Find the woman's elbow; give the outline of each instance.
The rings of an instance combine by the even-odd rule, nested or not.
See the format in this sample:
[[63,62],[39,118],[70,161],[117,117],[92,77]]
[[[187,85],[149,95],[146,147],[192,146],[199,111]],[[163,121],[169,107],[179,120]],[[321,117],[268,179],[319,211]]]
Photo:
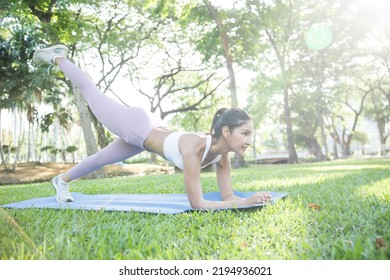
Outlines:
[[196,199],[189,199],[189,201],[191,208],[196,209],[201,209],[205,208],[205,204],[203,198],[202,200]]

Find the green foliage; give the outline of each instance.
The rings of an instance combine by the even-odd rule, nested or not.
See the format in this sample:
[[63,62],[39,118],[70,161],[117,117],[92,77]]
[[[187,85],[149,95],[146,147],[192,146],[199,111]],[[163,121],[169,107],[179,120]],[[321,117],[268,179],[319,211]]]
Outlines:
[[43,116],[42,115],[42,120],[40,124],[41,131],[44,132],[48,132],[50,127],[53,123],[55,119],[55,115],[54,113],[50,113]]
[[[281,90],[275,87],[275,81],[283,77],[283,71],[277,68],[278,63],[285,68],[285,81],[281,83],[289,91],[288,102],[290,106],[294,137],[296,139],[300,138],[301,147],[310,149],[306,142],[324,144],[325,138],[321,133],[328,135],[337,130],[346,132],[345,138],[357,128],[353,124],[364,92],[370,91],[370,95],[375,93],[375,106],[371,105],[371,97],[364,100],[363,106],[367,117],[376,121],[384,132],[386,112],[389,112],[385,96],[379,94],[375,88],[381,88],[380,77],[388,77],[388,59],[383,54],[388,52],[389,40],[383,37],[383,30],[373,27],[379,23],[372,19],[368,20],[367,15],[372,12],[373,7],[363,3],[358,4],[354,3],[335,5],[334,1],[248,1],[245,12],[248,22],[258,20],[258,46],[264,46],[263,52],[259,52],[257,58],[246,65],[258,73],[257,83],[251,88],[250,101],[250,109],[257,118],[279,123],[283,107],[281,101]],[[307,35],[312,35],[318,41],[309,43],[321,44],[322,39],[328,40],[320,49],[314,50],[307,45]],[[359,12],[351,12],[349,5],[357,5]],[[387,78],[383,78],[384,88],[388,87]],[[276,60],[278,55],[285,58],[282,62]],[[269,36],[273,38],[268,44],[264,42]],[[361,43],[365,48],[356,47]],[[264,105],[269,105],[264,111]],[[341,145],[348,146],[348,142]],[[269,49],[274,49],[274,53]]]
[[[174,215],[161,215],[132,212],[125,212],[40,209],[0,209],[0,259],[151,259],[175,260],[182,259],[206,260],[211,259],[232,260],[236,259],[309,260],[317,259],[336,260],[364,259],[369,260],[390,259],[390,233],[389,229],[390,213],[390,183],[388,175],[390,171],[390,160],[343,160],[316,164],[252,166],[244,169],[234,170],[233,174],[235,190],[244,191],[268,190],[289,192],[288,198],[273,205],[253,211],[233,211],[197,212]],[[88,193],[183,193],[182,174],[91,180],[79,180],[72,183],[72,191]],[[0,190],[0,205],[29,198],[54,195],[49,183],[2,186]],[[216,179],[213,173],[202,173],[203,191],[216,191]],[[320,205],[319,211],[308,206],[312,203]],[[382,240],[380,247],[378,240]]]
[[[283,89],[287,90],[295,139],[301,139],[302,147],[308,148],[303,139],[309,139],[323,144],[320,135],[323,130],[327,137],[334,129],[354,132],[349,125],[354,116],[354,109],[361,98],[361,89],[372,91],[363,104],[365,117],[375,121],[383,134],[382,141],[388,138],[389,108],[388,88],[389,84],[388,66],[389,38],[384,25],[373,17],[375,6],[380,7],[385,4],[370,5],[364,1],[311,1],[307,0],[293,1],[278,0],[270,1],[247,0],[237,2],[233,9],[217,8],[229,40],[229,47],[236,70],[242,67],[259,75],[251,84],[247,108],[253,117],[257,128],[265,127],[265,122],[285,125],[282,115],[283,108],[282,95]],[[68,93],[68,89],[60,80],[64,78],[59,72],[51,70],[51,75],[46,75],[47,68],[34,69],[30,62],[33,51],[38,47],[60,42],[70,46],[70,56],[78,62],[89,56],[86,68],[93,67],[95,72],[102,73],[101,77],[95,77],[102,92],[110,91],[114,80],[129,71],[133,78],[147,87],[156,72],[161,76],[174,71],[179,62],[182,69],[190,67],[184,61],[183,53],[191,54],[193,59],[203,63],[205,69],[223,69],[224,59],[218,29],[203,1],[146,0],[111,1],[85,0],[24,0],[20,1],[2,1],[0,8],[0,108],[18,107],[24,111],[29,111],[29,121],[37,121],[37,106],[42,103],[52,104],[55,111],[60,111],[61,102]],[[160,92],[154,87],[146,94],[153,110],[159,110],[163,106],[179,108],[183,105],[190,106],[204,89],[180,91],[164,100],[163,105],[151,95],[165,97],[168,89],[200,81],[204,77],[192,73],[179,75],[176,80],[165,79]],[[193,130],[207,130],[208,126],[200,115],[211,115],[224,96],[223,90],[219,90],[198,108],[200,112],[183,113],[180,109],[172,124]],[[55,116],[50,114],[42,117],[42,129],[47,132]],[[58,116],[64,127],[72,121],[65,111]],[[221,75],[215,75],[211,83],[216,84],[226,78],[225,70]],[[310,43],[321,43],[323,38],[329,40],[320,48],[310,48]],[[145,76],[139,78],[133,70],[138,67],[147,72]],[[147,63],[139,63],[140,56],[145,60],[153,62],[152,71]],[[274,131],[279,130],[284,134],[285,130],[275,126]],[[269,136],[267,146],[274,146]],[[315,40],[307,42],[309,37]],[[287,138],[282,135],[277,139]]]
[[0,90],[0,108],[8,108],[24,103],[26,106],[25,101],[29,88],[32,83],[32,76],[30,75],[29,66],[26,60],[32,56],[33,46],[31,30],[25,29],[18,29],[11,35],[12,37],[8,38],[0,37],[0,79],[2,86]]
[[73,153],[77,151],[79,149],[75,146],[69,146],[66,148],[66,152],[71,153]]
[[34,51],[38,43],[39,37],[36,30],[28,26],[20,28],[16,26],[11,26],[8,30],[7,37],[0,37],[0,81],[2,85],[0,92],[0,108],[8,108],[17,107],[23,110],[28,110],[29,122],[35,121],[37,114],[33,114],[36,112],[35,104],[44,101],[52,102],[58,105],[59,101],[58,91],[60,86],[55,76],[41,75],[46,69],[39,69],[34,71],[30,62]]
[[250,85],[249,90],[251,93],[248,98],[248,105],[247,109],[250,113],[253,119],[254,119],[255,127],[259,128],[266,117],[268,113],[272,113],[278,119],[280,112],[271,111],[274,108],[279,108],[279,106],[275,106],[276,101],[275,96],[283,91],[283,86],[279,78],[280,77],[272,78],[261,75],[259,75],[253,79]]
[[6,154],[11,153],[15,153],[17,148],[10,145],[2,145],[3,152]]
[[62,150],[53,146],[49,145],[47,146],[45,146],[41,148],[41,151],[44,152],[46,151],[55,156],[56,155],[61,152],[62,152]]
[[49,132],[50,127],[57,118],[60,124],[60,125],[66,129],[69,128],[70,124],[71,123],[73,119],[70,113],[64,108],[59,108],[58,111],[51,113],[46,114],[41,117],[40,127],[42,132]]
[[49,151],[53,149],[54,149],[54,147],[49,145],[47,146],[45,146],[41,148],[41,151]]
[[367,144],[369,139],[368,140],[368,136],[367,133],[359,131],[355,131],[353,134],[353,140],[357,142],[358,142],[363,145]]

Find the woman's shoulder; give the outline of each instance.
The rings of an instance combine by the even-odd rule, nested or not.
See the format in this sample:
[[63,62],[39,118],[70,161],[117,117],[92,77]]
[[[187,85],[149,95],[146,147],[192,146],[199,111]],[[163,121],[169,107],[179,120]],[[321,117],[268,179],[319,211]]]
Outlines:
[[206,134],[198,133],[193,132],[195,133],[188,133],[184,134],[180,137],[179,144],[180,151],[183,153],[185,151],[189,152],[202,153],[207,145],[208,140],[211,136]]

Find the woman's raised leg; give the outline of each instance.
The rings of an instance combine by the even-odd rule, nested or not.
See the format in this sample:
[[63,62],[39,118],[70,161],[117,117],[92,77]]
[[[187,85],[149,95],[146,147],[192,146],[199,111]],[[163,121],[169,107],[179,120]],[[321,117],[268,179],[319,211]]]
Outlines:
[[129,123],[133,122],[135,117],[132,113],[131,108],[119,103],[107,96],[97,89],[95,85],[89,76],[75,65],[66,59],[60,60],[58,65],[65,75],[72,83],[75,86],[79,89],[87,102],[91,110],[96,117],[106,128],[119,137],[126,139],[130,128]]

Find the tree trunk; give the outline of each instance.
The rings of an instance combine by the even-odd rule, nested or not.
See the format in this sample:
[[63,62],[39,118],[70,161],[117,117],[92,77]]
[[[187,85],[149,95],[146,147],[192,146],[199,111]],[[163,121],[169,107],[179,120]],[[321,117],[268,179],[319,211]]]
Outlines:
[[[73,92],[75,100],[76,105],[80,116],[80,124],[82,128],[85,142],[86,146],[87,154],[89,156],[98,152],[98,149],[96,139],[92,129],[91,120],[88,109],[86,105],[85,101],[80,92],[76,87],[73,87]],[[98,170],[87,176],[90,178],[100,178],[104,177],[104,170]]]
[[22,145],[23,145],[24,139],[24,132],[21,131],[21,136],[19,140],[17,148],[15,152],[15,155],[13,164],[12,168],[12,172],[15,172],[17,167],[17,165],[19,161],[19,157]]
[[322,142],[325,152],[325,156],[324,160],[327,160],[329,157],[329,152],[327,143],[327,139],[325,131],[324,122],[324,120],[322,114],[319,117],[320,122],[321,138]]
[[16,151],[15,152],[14,161],[12,166],[12,170],[10,171],[14,172],[16,171],[17,163],[18,165],[19,159],[20,151],[24,141],[24,135],[22,119],[22,115],[20,113],[20,118],[19,125],[20,123],[19,132],[19,137]]
[[8,164],[5,158],[3,148],[2,136],[3,134],[2,135],[3,129],[2,131],[1,112],[1,108],[0,110],[0,155],[2,164],[5,171],[7,171],[9,169]]
[[351,133],[347,136],[346,141],[344,141],[342,146],[343,148],[344,153],[345,151],[345,155],[350,156],[351,154],[351,146],[353,135],[352,133]]
[[381,117],[380,119],[380,115],[377,103],[378,101],[376,100],[374,92],[372,92],[372,100],[374,107],[375,116],[378,130],[380,138],[380,148],[379,155],[384,156],[386,152],[384,146],[385,148],[386,140],[385,131],[386,123]]
[[313,154],[316,158],[317,161],[323,161],[326,159],[324,154],[322,153],[321,148],[316,138],[312,136],[304,136],[303,134],[303,139],[307,146],[311,154]]
[[211,5],[208,0],[204,0],[204,2],[216,24],[218,29],[223,49],[223,53],[226,61],[226,64],[229,76],[230,84],[229,82],[229,87],[231,94],[231,107],[238,107],[237,92],[235,75],[233,67],[233,58],[230,52],[229,41],[223,24],[218,12],[216,8]]
[[339,159],[337,145],[336,141],[333,141],[333,158],[334,160]]
[[106,138],[106,131],[104,127],[97,118],[93,115],[92,111],[88,108],[89,113],[89,117],[90,116],[95,129],[97,133],[97,140],[98,144],[100,147],[104,147],[108,145],[109,144],[109,140],[107,136]]
[[[291,119],[291,113],[289,103],[289,80],[287,76],[286,65],[286,46],[282,46],[282,50],[279,49],[275,40],[270,31],[266,28],[266,33],[271,44],[274,50],[279,63],[280,68],[283,87],[284,103],[284,116],[286,124],[287,136],[287,146],[289,157],[288,162],[289,164],[298,163],[298,159],[293,138],[293,135]],[[287,42],[284,43],[287,44]]]
[[[203,0],[205,4],[217,25],[222,45],[224,52],[223,52],[226,62],[226,64],[229,76],[229,87],[231,95],[231,107],[238,107],[237,91],[235,75],[233,65],[233,58],[230,52],[228,36],[227,35],[223,24],[218,12],[216,8],[211,5],[208,0]],[[233,168],[238,168],[246,165],[244,157],[236,153],[233,160]]]
[[347,102],[345,104],[353,111],[354,115],[354,117],[352,127],[350,130],[351,132],[347,134],[345,128],[343,131],[342,139],[342,144],[341,144],[344,155],[348,156],[352,154],[351,153],[350,147],[352,142],[353,136],[353,134],[356,130],[356,128],[359,118],[363,111],[365,98],[366,98],[371,91],[371,89],[367,91],[363,91],[363,95],[360,101],[360,104],[358,109],[353,109],[351,105]]
[[34,123],[32,122],[28,122],[28,149],[27,162],[34,162],[36,161],[35,144],[34,125]]
[[337,146],[337,144],[341,145],[341,141],[339,135],[335,126],[335,123],[333,117],[332,120],[332,128],[333,132],[330,133],[331,136],[333,140],[333,159],[339,159],[338,151]]
[[287,85],[285,85],[284,92],[284,110],[286,125],[287,133],[288,151],[289,157],[288,162],[289,164],[298,163],[298,158],[295,147],[293,139],[293,134],[291,120],[291,115],[289,103],[289,97]]

